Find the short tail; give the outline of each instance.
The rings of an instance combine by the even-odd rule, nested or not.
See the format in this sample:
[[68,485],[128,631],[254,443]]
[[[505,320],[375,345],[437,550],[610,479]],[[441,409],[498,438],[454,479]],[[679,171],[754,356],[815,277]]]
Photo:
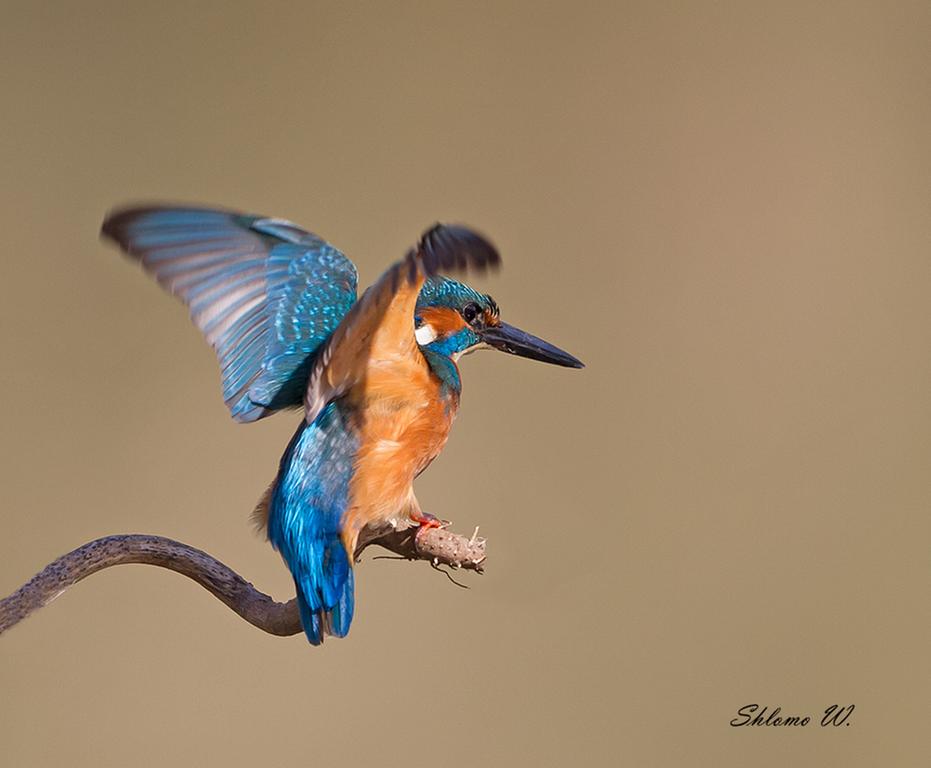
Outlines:
[[352,621],[354,608],[354,583],[353,570],[343,544],[338,536],[332,536],[325,539],[317,539],[310,545],[314,552],[309,553],[310,573],[295,574],[295,583],[303,628],[310,644],[320,645],[326,636],[346,637]]

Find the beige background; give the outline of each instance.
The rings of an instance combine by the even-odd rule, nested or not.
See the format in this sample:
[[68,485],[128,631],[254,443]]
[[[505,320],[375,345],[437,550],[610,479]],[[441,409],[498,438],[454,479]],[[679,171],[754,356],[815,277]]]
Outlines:
[[[96,575],[0,639],[0,763],[11,766],[502,765],[566,766],[927,765],[930,447],[929,8],[926,3],[484,4],[6,3],[0,33],[3,255],[0,259],[0,383],[2,387],[0,593],[10,592],[52,558],[94,537],[117,532],[159,532],[207,549],[277,596],[290,597],[290,580],[277,555],[246,524],[299,417],[291,413],[247,428],[231,423],[221,401],[214,358],[178,304],[96,237],[105,210],[130,198],[218,202],[295,219],[347,250],[368,283],[434,219],[466,220],[493,235],[505,255],[505,271],[479,283],[496,296],[506,318],[571,350],[590,366],[578,373],[488,353],[465,359],[463,409],[448,449],[416,486],[427,509],[490,537],[490,572],[462,592],[423,564],[366,561],[358,571],[358,615],[349,639],[319,648],[262,635],[185,579],[153,568],[128,567]],[[738,707],[753,702],[813,716],[832,703],[857,705],[849,728],[787,730],[728,727]]]

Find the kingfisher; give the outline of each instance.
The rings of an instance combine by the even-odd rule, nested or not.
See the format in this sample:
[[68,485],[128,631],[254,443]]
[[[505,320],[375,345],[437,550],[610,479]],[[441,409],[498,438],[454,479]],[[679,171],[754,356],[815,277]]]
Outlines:
[[499,252],[485,236],[465,226],[436,224],[357,299],[357,268],[329,242],[287,220],[209,207],[149,205],[116,209],[103,221],[102,234],[139,262],[164,288],[182,300],[219,360],[225,404],[236,422],[254,422],[282,409],[303,407],[304,416],[280,460],[278,474],[257,506],[257,519],[293,576],[303,629],[309,642],[319,646],[326,636],[345,637],[354,613],[354,564],[361,533],[369,525],[436,526],[439,519],[421,510],[412,483],[443,449],[459,406],[461,382],[458,359],[466,353],[484,347],[566,367],[581,368],[583,364],[569,353],[502,321],[496,301],[443,273],[487,270],[500,264]]

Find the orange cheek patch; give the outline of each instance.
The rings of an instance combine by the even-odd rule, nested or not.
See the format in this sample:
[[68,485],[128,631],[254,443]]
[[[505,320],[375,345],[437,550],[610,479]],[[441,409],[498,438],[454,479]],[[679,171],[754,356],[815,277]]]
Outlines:
[[454,310],[443,307],[429,307],[421,310],[418,313],[423,322],[431,326],[435,331],[437,338],[443,338],[464,328],[466,324],[464,320],[459,313]]

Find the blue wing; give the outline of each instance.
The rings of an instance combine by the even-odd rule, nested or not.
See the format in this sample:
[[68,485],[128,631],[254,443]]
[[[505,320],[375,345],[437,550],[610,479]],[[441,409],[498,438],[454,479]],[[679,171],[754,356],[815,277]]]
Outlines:
[[359,441],[339,403],[330,403],[311,424],[302,422],[282,458],[278,475],[273,485],[269,502],[268,537],[287,564],[294,579],[303,627],[308,640],[315,645],[321,643],[326,634],[342,637],[347,634],[352,620],[354,601],[352,564],[340,536],[342,516],[349,502],[349,488],[353,470],[352,461]]
[[224,399],[235,421],[252,422],[280,409],[301,404],[314,355],[355,301],[357,285],[356,268],[342,253],[317,236],[283,220],[208,208],[154,206],[127,208],[111,214],[104,223],[101,234],[114,240],[126,253],[138,259],[160,284],[188,304],[193,320],[215,350],[220,363]]

